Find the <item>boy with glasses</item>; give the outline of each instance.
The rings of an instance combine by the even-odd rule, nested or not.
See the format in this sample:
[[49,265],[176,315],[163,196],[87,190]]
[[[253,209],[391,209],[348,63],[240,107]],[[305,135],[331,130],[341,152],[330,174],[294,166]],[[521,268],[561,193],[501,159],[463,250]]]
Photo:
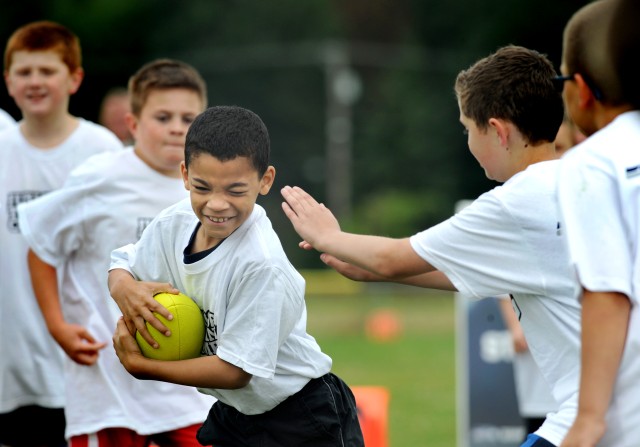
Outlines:
[[637,25],[640,8],[635,0],[629,1],[600,0],[589,4],[574,14],[565,28],[561,71],[567,74],[563,94],[567,108],[574,122],[590,137],[564,157],[559,171],[558,194],[563,226],[566,232],[571,265],[581,285],[582,326],[581,376],[578,415],[562,447],[614,446],[629,447],[640,445],[640,324],[638,317],[640,253],[638,245],[640,241],[638,203],[640,192],[640,115],[638,108],[637,57],[640,52],[640,36]]

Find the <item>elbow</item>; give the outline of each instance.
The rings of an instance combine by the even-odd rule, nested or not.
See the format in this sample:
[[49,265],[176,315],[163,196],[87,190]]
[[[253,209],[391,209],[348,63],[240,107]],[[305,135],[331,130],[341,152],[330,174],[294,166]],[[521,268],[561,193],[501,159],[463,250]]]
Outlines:
[[248,385],[252,378],[252,375],[240,369],[233,374],[229,377],[228,389],[239,389],[243,388]]
[[374,268],[374,272],[390,280],[397,280],[402,279],[408,276],[407,272],[404,271],[399,264],[392,262],[385,262],[377,264]]

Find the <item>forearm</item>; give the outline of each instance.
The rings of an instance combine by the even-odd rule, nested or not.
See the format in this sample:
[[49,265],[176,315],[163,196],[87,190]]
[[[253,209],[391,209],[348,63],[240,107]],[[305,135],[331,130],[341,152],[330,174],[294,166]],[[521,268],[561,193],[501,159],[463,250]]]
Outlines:
[[502,298],[498,298],[498,302],[505,325],[512,334],[521,329],[517,317],[515,313],[510,299]]
[[131,356],[126,367],[132,375],[139,379],[155,380],[196,387],[226,389],[237,389],[246,386],[249,382],[252,376],[241,369],[222,360],[215,355],[185,360],[173,361],[161,361],[149,359],[139,355]]
[[308,245],[321,252],[390,280],[396,280],[428,272],[436,269],[418,256],[411,246],[408,238],[402,239],[397,239],[374,236],[353,234],[342,232],[336,219],[329,210],[300,188],[285,186],[281,191],[285,201],[282,205],[283,210],[292,223],[297,233],[302,237],[304,245]]
[[585,290],[583,294],[582,305],[582,346],[581,375],[579,401],[579,417],[584,417],[604,423],[605,416],[611,399],[626,340],[631,307],[629,299],[623,294],[611,292],[592,292]]
[[410,244],[409,239],[397,239],[374,236],[353,234],[342,232],[338,232],[326,235],[313,244],[317,250],[334,256],[345,261],[388,279],[398,281],[435,270],[432,266],[417,255]]
[[55,268],[41,260],[31,249],[28,253],[28,263],[33,291],[49,331],[54,337],[56,332],[65,322],[60,302],[58,290],[57,273]]
[[397,282],[404,284],[425,288],[457,292],[457,289],[449,279],[443,272],[437,270],[430,272],[413,276],[398,280]]

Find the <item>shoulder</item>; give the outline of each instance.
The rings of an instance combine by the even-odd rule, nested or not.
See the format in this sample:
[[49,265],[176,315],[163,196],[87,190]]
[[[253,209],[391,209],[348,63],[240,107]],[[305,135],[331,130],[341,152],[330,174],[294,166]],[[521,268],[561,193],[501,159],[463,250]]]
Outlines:
[[560,160],[554,159],[533,164],[529,166],[523,171],[517,174],[510,179],[501,187],[496,189],[496,197],[507,206],[512,208],[529,207],[553,201],[557,184],[558,172],[560,165]]
[[553,159],[532,164],[505,183],[505,190],[510,191],[514,191],[531,187],[545,187],[552,189],[555,187],[556,175],[560,165],[560,159]]
[[120,174],[123,168],[129,167],[131,163],[135,161],[135,156],[131,148],[127,148],[119,151],[107,151],[98,153],[89,157],[75,168],[70,174],[69,178],[79,177],[86,178],[93,178],[97,177],[102,178],[111,178]]
[[268,256],[279,252],[273,248],[281,247],[279,239],[273,228],[270,220],[267,215],[265,210],[260,205],[256,204],[250,216],[240,229],[240,242],[244,245],[251,246],[254,252],[263,256]]
[[[557,172],[559,165],[559,160],[551,160],[534,164],[514,176],[502,185],[494,188],[483,194],[457,214],[454,221],[460,219],[472,221],[476,225],[480,222],[487,226],[491,222],[499,226],[512,227],[517,221],[519,226],[524,221],[534,220],[538,217],[544,220],[548,220],[550,214],[555,214],[555,194],[557,182]],[[539,210],[535,213],[531,213],[532,209]]]
[[164,225],[178,225],[182,223],[191,223],[198,219],[197,218],[191,206],[190,198],[187,197],[164,209],[158,214],[156,220]]
[[79,137],[90,140],[94,144],[100,144],[109,145],[118,148],[122,148],[123,146],[122,142],[117,138],[115,134],[105,127],[79,117],[79,125],[77,131]]
[[12,116],[8,113],[2,109],[0,109],[0,129],[1,129],[12,126],[16,124],[16,122]]
[[[11,126],[3,128],[0,128],[0,141],[3,143],[0,145],[0,149],[6,145],[7,143],[14,144],[20,140],[20,135],[21,137],[19,125],[14,125],[16,126]],[[21,140],[24,141],[24,139]]]
[[3,164],[15,162],[19,160],[29,160],[31,146],[26,141],[22,135],[18,124],[0,130],[0,157],[3,160]]
[[257,268],[277,269],[287,273],[295,270],[291,264],[283,248],[280,240],[277,234],[273,228],[272,224],[265,211],[262,207],[256,204],[251,216],[246,222],[247,225],[243,233],[238,234],[237,247],[240,255]]

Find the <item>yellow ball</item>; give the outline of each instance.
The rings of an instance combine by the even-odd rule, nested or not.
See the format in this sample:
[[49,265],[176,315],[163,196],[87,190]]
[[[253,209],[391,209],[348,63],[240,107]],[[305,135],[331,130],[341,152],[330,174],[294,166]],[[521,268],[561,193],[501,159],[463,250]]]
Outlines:
[[140,334],[136,332],[136,339],[143,355],[148,358],[160,360],[183,360],[200,356],[205,334],[205,325],[202,313],[198,306],[192,299],[181,293],[177,295],[166,293],[159,293],[153,297],[161,304],[170,311],[174,318],[170,322],[157,313],[153,313],[172,332],[168,338],[147,323],[147,328],[152,336],[159,343],[159,348],[155,349],[144,340]]

